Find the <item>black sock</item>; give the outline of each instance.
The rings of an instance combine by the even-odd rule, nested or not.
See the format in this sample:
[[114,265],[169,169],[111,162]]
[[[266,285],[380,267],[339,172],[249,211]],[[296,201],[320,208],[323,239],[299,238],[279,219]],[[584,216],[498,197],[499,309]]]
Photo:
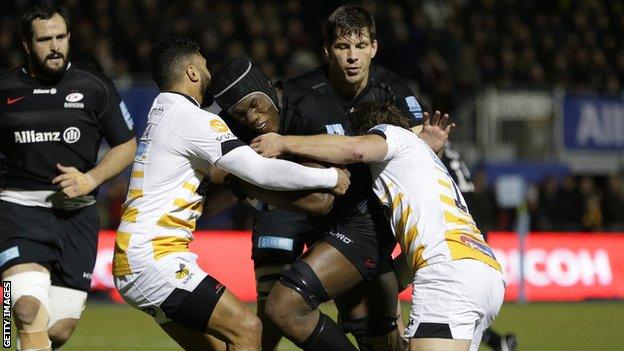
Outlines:
[[372,351],[373,349],[370,338],[368,335],[359,335],[353,334],[356,340],[358,347],[359,351]]
[[490,347],[494,349],[498,349],[500,347],[501,337],[500,335],[490,328],[489,328],[484,331],[482,338],[482,343],[486,344]]
[[324,351],[357,351],[354,345],[350,342],[340,326],[339,326],[331,319],[322,313],[320,313],[318,321],[311,335],[302,343],[298,346],[304,350],[315,351],[323,350]]

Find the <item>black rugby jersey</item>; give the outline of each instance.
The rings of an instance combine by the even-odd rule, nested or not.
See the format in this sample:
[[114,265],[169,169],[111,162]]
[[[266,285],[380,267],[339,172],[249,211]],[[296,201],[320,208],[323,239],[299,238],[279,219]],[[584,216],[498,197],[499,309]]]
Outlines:
[[358,96],[349,101],[341,97],[334,89],[329,81],[328,74],[328,65],[326,64],[294,78],[290,80],[291,84],[304,88],[310,88],[315,90],[332,99],[343,113],[348,113],[357,105],[364,102],[389,102],[413,118],[411,122],[414,126],[422,123],[422,109],[411,90],[398,75],[384,67],[371,62],[367,86],[364,89]]
[[[292,83],[299,86],[311,88],[331,98],[344,113],[348,113],[359,103],[372,101],[381,102],[389,102],[414,118],[410,123],[414,126],[422,124],[422,109],[410,88],[406,85],[400,77],[385,67],[372,63],[370,69],[368,84],[360,94],[349,102],[337,94],[328,79],[328,65],[324,65],[292,79]],[[475,191],[469,170],[461,159],[458,152],[454,150],[450,143],[447,143],[443,154],[441,158],[452,177],[458,185],[463,194],[469,194]]]
[[[321,94],[310,89],[298,87],[286,82],[283,87],[280,111],[280,124],[279,133],[285,135],[305,135],[324,134],[333,128],[341,128],[345,116],[334,104]],[[264,210],[255,211],[253,228],[254,232],[263,234],[290,235],[294,236],[314,232],[324,231],[324,223],[318,218],[311,219],[305,215],[277,208],[269,211],[268,206],[264,205]],[[259,134],[255,131],[242,125],[234,120],[223,111],[220,114],[238,138],[248,143]]]
[[0,76],[0,152],[5,156],[6,170],[4,177],[4,187],[28,190],[59,190],[51,181],[60,173],[56,167],[57,163],[67,166],[72,166],[84,173],[95,166],[101,139],[104,138],[111,147],[124,143],[134,137],[131,117],[112,82],[102,74],[75,67],[71,63],[60,82],[52,85],[45,85],[28,74],[24,68],[15,69]]

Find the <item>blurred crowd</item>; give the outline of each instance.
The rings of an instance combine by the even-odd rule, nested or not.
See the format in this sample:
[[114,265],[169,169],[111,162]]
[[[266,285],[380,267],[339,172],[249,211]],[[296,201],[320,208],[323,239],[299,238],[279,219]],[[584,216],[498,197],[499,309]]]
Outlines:
[[[386,0],[361,2],[375,17],[380,48],[377,59],[410,82],[420,100],[441,110],[452,111],[464,100],[485,86],[510,87],[517,85],[533,87],[562,87],[569,91],[589,91],[607,95],[621,94],[624,81],[624,2],[603,0]],[[200,44],[213,70],[229,58],[248,56],[255,60],[270,77],[287,78],[322,63],[322,22],[342,1],[264,0],[227,1],[223,0],[95,0],[89,1],[63,0],[71,15],[71,53],[73,61],[97,67],[113,78],[120,89],[140,81],[149,81],[148,64],[151,47],[158,39],[172,35],[189,36]],[[621,230],[624,219],[624,191],[621,179],[614,177],[603,179],[570,177],[560,181],[550,177],[532,188],[529,206],[534,230]],[[2,1],[0,19],[0,69],[20,66],[23,61],[17,15],[31,0]],[[514,216],[512,212],[497,208],[492,189],[487,187],[482,173],[476,173],[477,191],[472,209],[485,230],[513,228]],[[103,228],[115,228],[127,185],[125,178],[121,177],[103,187],[101,198]],[[249,228],[251,210],[238,206],[225,215],[198,224],[200,228]]]
[[[570,90],[594,91],[604,94],[620,94],[624,81],[624,2],[603,0],[387,0],[383,1],[362,1],[363,5],[375,16],[380,47],[378,60],[414,83],[420,97],[445,110],[451,110],[468,95],[487,84],[505,87],[518,84],[536,86],[560,86]],[[147,78],[148,60],[151,45],[160,38],[175,34],[188,36],[200,42],[213,68],[226,59],[246,55],[256,60],[270,77],[289,77],[321,63],[322,25],[324,18],[343,1],[265,0],[261,1],[187,0],[174,1],[154,0],[96,0],[90,1],[64,0],[72,16],[72,47],[74,60],[97,64],[121,85],[128,84],[138,77]],[[14,67],[22,62],[16,14],[29,0],[17,0],[12,2],[4,1],[0,24],[0,67]]]
[[[561,179],[550,176],[545,177],[539,184],[529,184],[527,198],[527,207],[530,217],[530,229],[536,231],[624,231],[624,183],[622,175],[613,175],[609,177],[599,177],[577,176],[569,175]],[[474,175],[475,193],[469,199],[470,211],[478,225],[483,231],[502,230],[514,230],[517,216],[516,210],[509,210],[501,208],[497,205],[496,195],[492,186],[488,186],[488,181],[484,171],[479,171]]]

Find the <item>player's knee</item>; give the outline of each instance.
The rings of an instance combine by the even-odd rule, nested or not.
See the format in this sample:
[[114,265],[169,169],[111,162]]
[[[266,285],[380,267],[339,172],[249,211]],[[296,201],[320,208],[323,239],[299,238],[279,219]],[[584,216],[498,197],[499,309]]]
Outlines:
[[280,279],[281,284],[295,291],[300,295],[311,310],[314,310],[323,302],[330,300],[330,296],[325,289],[316,274],[308,264],[304,261],[298,261],[293,263],[289,269],[284,271]]
[[19,323],[28,325],[32,324],[35,320],[37,316],[41,303],[38,299],[32,296],[21,296],[16,302],[14,306],[15,317]]
[[265,306],[264,314],[275,324],[281,328],[286,323],[290,320],[292,311],[294,311],[295,305],[293,300],[289,294],[283,294],[276,291],[272,291],[268,297]]
[[239,346],[246,345],[260,345],[262,333],[262,324],[259,318],[250,312],[241,315],[236,318],[237,323],[237,327],[235,333],[232,337],[231,342],[235,345]]
[[361,318],[340,318],[340,324],[343,330],[347,334],[352,333],[356,338],[360,336],[367,336],[369,333],[369,317],[363,317]]
[[67,342],[71,336],[77,325],[78,319],[62,319],[53,324],[48,330],[48,334],[51,341],[54,349],[58,348]]

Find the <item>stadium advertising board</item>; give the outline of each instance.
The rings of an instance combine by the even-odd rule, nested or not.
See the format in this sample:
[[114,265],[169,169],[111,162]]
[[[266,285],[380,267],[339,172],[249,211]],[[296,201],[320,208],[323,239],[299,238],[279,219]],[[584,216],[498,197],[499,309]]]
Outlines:
[[595,151],[599,150],[606,151],[613,151],[624,150],[624,100],[595,97],[577,96],[572,96],[568,95],[563,100],[563,129],[562,127],[564,145],[565,149],[572,151]]
[[[525,290],[528,301],[577,301],[589,299],[624,299],[624,233],[597,234],[593,233],[531,233],[526,240],[525,255]],[[250,257],[251,247],[250,232],[209,231],[195,233],[195,239],[190,249],[199,255],[199,264],[208,272],[222,282],[240,298],[245,301],[255,301],[255,284],[252,261]],[[519,275],[519,253],[518,240],[514,233],[502,233],[498,232],[489,234],[490,242],[498,259],[503,267],[507,286],[506,301],[515,301],[518,297]],[[111,263],[114,247],[114,231],[103,231],[100,235],[97,260],[92,283],[92,289],[109,291],[115,297],[111,271]],[[405,300],[409,300],[410,291],[406,291],[400,296]]]

